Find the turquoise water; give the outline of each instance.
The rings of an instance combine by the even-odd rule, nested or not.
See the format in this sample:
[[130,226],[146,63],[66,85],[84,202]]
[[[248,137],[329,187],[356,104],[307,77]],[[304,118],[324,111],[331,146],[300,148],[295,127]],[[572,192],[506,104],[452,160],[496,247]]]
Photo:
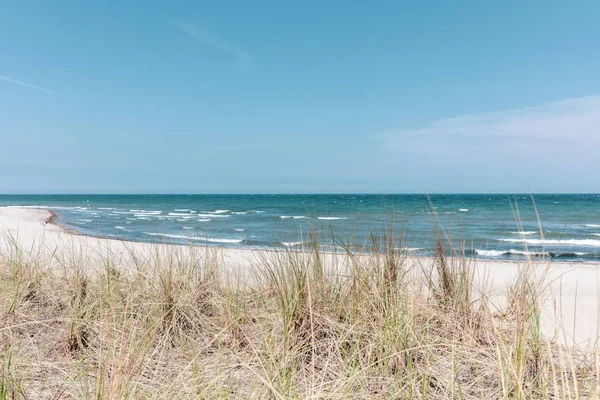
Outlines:
[[434,244],[434,232],[444,229],[457,247],[464,245],[467,254],[483,258],[506,259],[523,259],[530,255],[560,260],[596,260],[600,250],[600,194],[534,195],[542,228],[542,237],[530,195],[431,195],[430,200],[424,195],[7,195],[0,196],[0,205],[39,207],[54,210],[58,215],[58,223],[89,235],[116,238],[135,241],[207,244],[230,247],[301,247],[309,238],[311,232],[317,233],[322,244],[329,247],[343,245],[362,246],[383,235],[391,227],[403,238],[402,247],[418,254],[429,254]]

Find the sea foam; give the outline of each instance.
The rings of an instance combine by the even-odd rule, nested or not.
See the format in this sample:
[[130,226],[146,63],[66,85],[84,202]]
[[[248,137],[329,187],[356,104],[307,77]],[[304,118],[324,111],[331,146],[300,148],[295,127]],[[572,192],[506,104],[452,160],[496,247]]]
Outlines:
[[301,241],[297,242],[280,242],[282,246],[290,247],[302,245],[304,243]]
[[[491,257],[499,257],[505,255],[516,255],[537,257],[550,256],[553,254],[549,252],[540,252],[520,250],[513,249],[505,250],[484,250],[476,249],[475,253],[482,256]],[[583,255],[584,253],[580,254]]]
[[508,251],[500,250],[482,250],[476,249],[475,252],[478,255],[489,257],[498,257],[503,255],[508,254]]
[[213,238],[197,236],[177,235],[160,233],[144,232],[144,234],[152,236],[160,236],[170,238],[188,240],[204,242],[217,243],[229,243],[233,244],[242,242],[246,239],[221,238]]
[[533,245],[564,245],[583,246],[600,247],[600,240],[584,239],[543,239],[529,239],[521,238],[517,239],[509,238],[501,238],[503,239],[498,239],[499,241],[516,243],[523,243]]
[[198,213],[200,214],[194,214],[193,217],[197,217],[212,218],[226,218],[230,217],[230,215],[214,214],[202,214]]

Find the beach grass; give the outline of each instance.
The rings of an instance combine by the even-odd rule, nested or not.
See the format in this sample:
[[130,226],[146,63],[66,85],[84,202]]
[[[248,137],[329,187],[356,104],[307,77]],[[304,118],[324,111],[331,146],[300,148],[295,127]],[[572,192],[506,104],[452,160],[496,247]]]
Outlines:
[[600,359],[596,349],[582,349],[541,336],[539,307],[547,287],[543,271],[532,263],[523,263],[515,280],[500,294],[493,294],[486,279],[476,279],[471,260],[441,234],[432,257],[411,257],[402,250],[402,239],[391,232],[373,241],[371,251],[351,250],[323,254],[315,237],[303,249],[256,252],[255,268],[245,277],[226,271],[220,249],[209,247],[157,247],[155,252],[128,254],[134,262],[124,266],[121,256],[107,252],[100,257],[88,257],[67,245],[52,251],[53,266],[36,248],[21,249],[16,239],[9,237],[0,261],[0,399],[96,399],[267,398],[281,399],[340,398],[457,399],[595,398],[599,397]]

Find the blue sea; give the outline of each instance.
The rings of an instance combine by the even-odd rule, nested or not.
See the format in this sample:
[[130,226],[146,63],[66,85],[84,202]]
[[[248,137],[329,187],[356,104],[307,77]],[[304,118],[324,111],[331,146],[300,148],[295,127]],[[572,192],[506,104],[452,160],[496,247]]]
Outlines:
[[87,235],[135,241],[179,243],[245,248],[300,248],[315,236],[325,248],[370,247],[392,229],[402,240],[400,246],[413,253],[429,255],[434,247],[436,234],[447,235],[455,247],[464,248],[466,255],[482,258],[520,260],[530,257],[541,257],[553,260],[596,261],[600,252],[600,194],[545,194],[529,195],[410,195],[341,195],[0,195],[0,205],[36,207],[50,209],[58,215],[58,223]]

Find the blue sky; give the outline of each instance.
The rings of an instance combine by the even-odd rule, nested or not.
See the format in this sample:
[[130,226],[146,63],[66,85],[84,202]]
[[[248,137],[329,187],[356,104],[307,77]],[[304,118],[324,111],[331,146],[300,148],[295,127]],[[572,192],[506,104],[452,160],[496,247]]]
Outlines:
[[104,1],[28,1],[4,3],[0,17],[0,193],[301,193],[358,192],[416,193],[425,192],[598,192],[600,187],[600,42],[600,1],[376,1],[316,1],[288,2],[258,1]]

